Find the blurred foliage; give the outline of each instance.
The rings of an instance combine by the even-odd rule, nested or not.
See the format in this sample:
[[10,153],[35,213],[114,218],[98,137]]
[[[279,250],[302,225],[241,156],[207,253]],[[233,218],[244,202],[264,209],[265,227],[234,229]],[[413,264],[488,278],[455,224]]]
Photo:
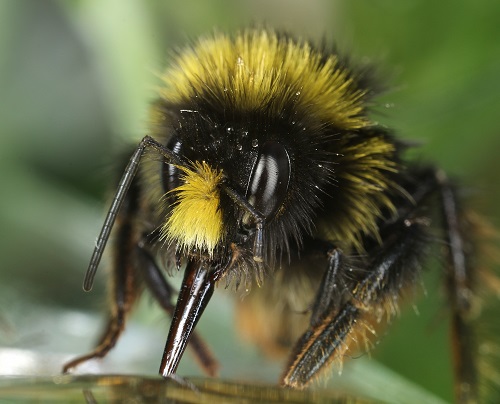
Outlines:
[[[336,43],[340,49],[352,51],[358,58],[367,57],[379,63],[381,75],[388,78],[389,90],[381,97],[375,118],[396,130],[402,137],[423,143],[411,157],[436,161],[446,170],[463,179],[478,209],[499,226],[500,189],[498,182],[500,136],[500,44],[500,3],[484,0],[472,2],[363,0],[348,2],[322,0],[194,1],[89,0],[69,1],[43,0],[8,1],[0,1],[0,170],[2,193],[0,200],[0,342],[3,346],[62,353],[85,351],[99,331],[99,310],[104,304],[104,277],[101,272],[93,294],[80,292],[83,274],[103,217],[103,201],[116,156],[124,145],[139,139],[147,132],[147,103],[155,97],[155,76],[168,62],[171,50],[214,28],[230,31],[252,23],[264,24],[317,40]],[[439,286],[440,273],[428,271],[425,282],[428,297],[417,302],[418,316],[409,308],[389,329],[373,355],[400,375],[447,400],[452,400],[445,306]],[[231,326],[231,314],[225,295],[200,325],[207,340],[214,343],[229,376],[239,369],[238,377],[276,380],[278,364],[262,373],[264,359],[257,359],[253,369],[244,365],[256,352],[239,344]],[[151,361],[135,370],[155,373],[169,321],[146,302],[141,307],[142,316],[135,316],[141,338],[143,324],[153,329],[153,342],[144,345],[158,349],[150,355]],[[133,339],[116,357],[129,354],[137,344]],[[85,322],[80,311],[95,310]],[[223,310],[227,317],[223,323],[216,310]],[[78,322],[67,313],[79,313]],[[194,365],[185,371],[196,372]]]

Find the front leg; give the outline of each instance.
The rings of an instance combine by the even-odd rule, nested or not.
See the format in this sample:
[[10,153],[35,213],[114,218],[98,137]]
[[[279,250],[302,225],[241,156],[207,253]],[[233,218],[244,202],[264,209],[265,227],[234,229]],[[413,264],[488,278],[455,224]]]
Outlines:
[[[393,315],[397,309],[397,302],[403,288],[411,284],[420,271],[420,265],[423,258],[423,241],[426,237],[427,225],[419,220],[404,220],[392,224],[391,229],[392,237],[386,241],[370,264],[363,271],[365,277],[360,280],[351,292],[353,296],[340,307],[331,305],[313,313],[309,328],[299,340],[293,352],[288,365],[281,379],[281,385],[302,389],[332,362],[342,363],[343,357],[350,348],[360,338],[367,342],[367,334],[374,333],[371,323],[380,321],[384,314]],[[317,300],[331,299],[329,289],[322,284]],[[335,265],[330,265],[324,279],[330,278],[328,272],[332,273],[337,270]],[[342,262],[342,255],[337,250],[338,262]]]

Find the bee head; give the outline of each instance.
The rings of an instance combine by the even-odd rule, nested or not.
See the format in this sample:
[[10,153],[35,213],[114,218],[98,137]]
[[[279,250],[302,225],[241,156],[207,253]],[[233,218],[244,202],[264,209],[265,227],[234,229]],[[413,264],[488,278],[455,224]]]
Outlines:
[[[236,247],[243,247],[248,250],[262,250],[262,246],[255,247],[255,243],[260,244],[254,239],[263,237],[264,222],[271,224],[282,214],[282,207],[287,197],[291,171],[290,157],[285,146],[278,141],[266,140],[260,147],[257,138],[245,143],[246,131],[239,131],[240,135],[235,134],[236,142],[227,142],[227,137],[222,136],[223,141],[216,141],[208,151],[206,147],[200,147],[197,142],[190,144],[188,137],[181,140],[177,137],[170,142],[171,148],[179,153],[186,153],[181,160],[194,161],[185,165],[164,164],[163,180],[167,198],[170,203],[162,229],[163,238],[177,246],[177,250],[188,254],[195,251],[213,259],[222,251],[227,251]],[[252,251],[254,260],[262,259],[262,251]],[[212,137],[217,138],[212,127]]]

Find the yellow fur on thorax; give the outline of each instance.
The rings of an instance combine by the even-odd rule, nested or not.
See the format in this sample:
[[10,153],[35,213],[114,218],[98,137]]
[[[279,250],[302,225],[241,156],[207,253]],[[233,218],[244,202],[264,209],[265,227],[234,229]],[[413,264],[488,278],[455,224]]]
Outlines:
[[353,80],[345,70],[341,68],[335,55],[330,56],[324,61],[320,53],[312,49],[309,44],[278,37],[275,33],[264,30],[249,30],[238,34],[234,38],[221,34],[206,38],[181,53],[174,64],[163,77],[166,87],[160,90],[163,98],[175,103],[188,102],[200,94],[211,94],[220,105],[236,105],[243,111],[250,111],[265,107],[266,112],[280,114],[290,99],[294,100],[297,110],[301,109],[323,121],[333,123],[340,129],[354,129],[367,126],[371,123],[363,114],[363,91],[355,89]]
[[389,193],[402,192],[396,185],[389,180],[388,173],[397,171],[399,166],[391,159],[395,151],[395,146],[382,137],[374,137],[350,147],[343,147],[343,155],[339,157],[338,164],[348,168],[338,172],[338,179],[343,185],[341,191],[334,196],[337,200],[342,199],[338,206],[334,223],[326,221],[318,223],[317,228],[318,235],[330,240],[341,240],[358,252],[363,253],[363,236],[369,235],[379,240],[379,231],[377,221],[383,217],[383,210],[387,214],[392,215],[397,213]]
[[222,178],[222,172],[214,170],[205,162],[195,162],[192,169],[185,167],[178,167],[184,174],[181,178],[183,184],[169,192],[174,193],[177,199],[167,220],[162,229],[163,237],[170,242],[176,242],[179,248],[183,250],[191,250],[195,248],[212,254],[216,246],[223,237],[223,220],[219,205],[220,203],[219,185]]

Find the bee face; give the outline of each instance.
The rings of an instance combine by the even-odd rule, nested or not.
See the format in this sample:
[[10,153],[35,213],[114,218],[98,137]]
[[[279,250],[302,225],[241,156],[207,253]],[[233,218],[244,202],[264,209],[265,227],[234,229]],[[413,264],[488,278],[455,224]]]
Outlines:
[[[221,234],[216,237],[217,243],[209,243],[212,249],[227,251],[230,244],[245,246],[251,245],[255,227],[255,219],[229,196],[220,190],[222,183],[231,187],[257,211],[266,222],[266,237],[268,241],[268,253],[286,245],[291,234],[300,239],[300,230],[311,225],[312,215],[294,215],[299,197],[307,183],[303,178],[297,177],[297,170],[304,169],[304,163],[319,165],[318,145],[304,142],[303,133],[294,133],[295,128],[289,124],[268,122],[264,125],[251,124],[251,117],[224,123],[214,123],[207,111],[197,110],[181,111],[181,117],[167,132],[175,133],[169,141],[180,159],[187,162],[203,162],[205,170],[216,174],[206,176],[204,181],[199,182],[201,188],[189,194],[185,188],[186,183],[195,184],[193,176],[186,175],[186,169],[164,162],[162,167],[164,192],[174,197],[163,216],[168,218],[184,205],[191,204],[195,195],[202,197],[213,189],[218,213],[221,219]],[[314,172],[316,185],[330,181],[331,169],[318,170]],[[193,221],[199,222],[208,215],[200,208]],[[166,232],[172,232],[171,220],[167,219]],[[188,228],[197,227],[183,224],[182,233]],[[310,158],[304,158],[309,152]],[[182,217],[187,219],[185,212]],[[203,171],[198,167],[197,172]]]
[[[219,34],[203,39],[180,54],[163,76],[164,87],[152,109],[151,136],[145,136],[132,154],[105,222],[85,280],[85,289],[90,289],[97,265],[115,220],[114,282],[112,315],[103,341],[93,352],[66,364],[65,371],[88,359],[105,355],[122,333],[124,320],[141,287],[140,278],[173,319],[159,373],[166,377],[173,375],[189,341],[205,372],[215,375],[218,363],[193,330],[221,279],[234,280],[236,285],[255,277],[263,292],[250,295],[240,312],[251,318],[245,327],[272,323],[276,317],[284,319],[283,326],[274,324],[266,339],[253,332],[249,333],[267,346],[278,345],[293,323],[302,325],[302,335],[296,342],[279,383],[299,389],[305,386],[333,362],[342,360],[355,342],[374,332],[370,325],[395,315],[401,293],[417,281],[431,236],[425,212],[434,204],[443,219],[440,228],[446,241],[447,278],[454,323],[456,361],[472,367],[470,338],[460,339],[467,325],[474,269],[463,248],[472,226],[463,212],[454,186],[435,167],[401,164],[403,148],[389,130],[372,122],[367,111],[372,92],[367,70],[351,68],[339,55],[318,50],[308,43],[264,30],[248,30],[231,37]],[[173,293],[156,261],[174,256],[178,269],[185,262],[184,278],[176,305],[171,302]],[[459,368],[456,375],[458,383],[475,385],[475,372]],[[307,321],[298,317],[300,312],[308,312]],[[157,158],[142,158],[146,150]]]

